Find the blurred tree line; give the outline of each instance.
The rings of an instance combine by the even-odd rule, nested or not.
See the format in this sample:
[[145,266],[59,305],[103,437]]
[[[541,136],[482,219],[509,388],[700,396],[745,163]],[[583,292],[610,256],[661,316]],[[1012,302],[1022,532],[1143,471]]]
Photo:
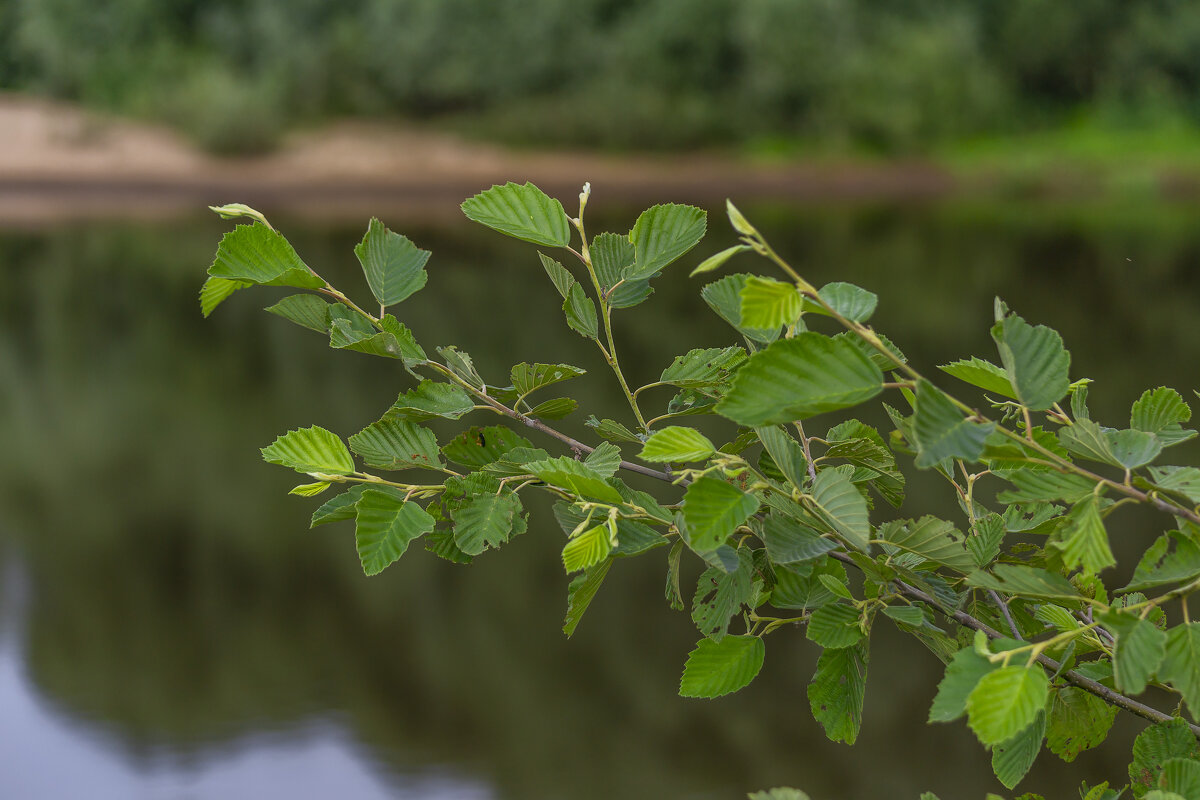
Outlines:
[[1184,0],[644,0],[157,0],[0,0],[0,86],[74,99],[94,106],[171,122],[214,150],[252,150],[270,147],[290,125],[344,115],[391,115],[477,127],[491,137],[536,144],[559,143],[625,147],[674,147],[746,141],[799,141],[860,151],[903,153],[982,134],[1044,129],[1086,117],[1110,125],[1178,124],[1200,118],[1200,4]]

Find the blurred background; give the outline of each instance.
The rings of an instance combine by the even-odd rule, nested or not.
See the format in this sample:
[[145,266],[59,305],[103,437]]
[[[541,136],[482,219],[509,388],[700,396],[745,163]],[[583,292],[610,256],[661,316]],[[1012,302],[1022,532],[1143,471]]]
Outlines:
[[[799,634],[774,636],[762,676],[746,690],[714,702],[678,698],[678,674],[698,634],[662,601],[663,558],[619,563],[572,641],[560,635],[566,588],[548,504],[534,508],[531,533],[463,570],[416,548],[377,578],[362,577],[349,524],[307,530],[314,501],[285,496],[295,481],[256,452],[283,431],[316,423],[347,436],[379,417],[409,380],[370,357],[331,351],[320,338],[262,312],[273,291],[239,294],[203,321],[196,294],[226,223],[203,206],[242,201],[264,210],[310,264],[353,297],[366,293],[352,251],[372,214],[433,252],[428,286],[399,312],[425,346],[458,344],[495,383],[519,360],[575,363],[590,370],[577,389],[589,401],[563,428],[583,437],[586,414],[622,419],[622,399],[593,349],[566,328],[533,249],[467,223],[457,203],[496,181],[533,179],[572,207],[580,184],[593,182],[589,230],[627,231],[641,208],[658,201],[692,202],[710,209],[710,237],[660,281],[650,302],[618,317],[618,342],[630,380],[646,383],[688,348],[735,343],[684,272],[735,240],[721,209],[729,195],[810,281],[850,280],[881,295],[876,322],[922,369],[992,349],[988,332],[994,295],[1033,321],[1057,327],[1073,354],[1073,377],[1094,377],[1093,416],[1119,426],[1144,387],[1197,388],[1200,359],[1200,8],[1195,3],[1027,0],[512,0],[291,0],[0,0],[0,726],[0,798],[300,797],[478,799],[735,798],[772,785],[797,785],[819,800],[1003,793],[966,726],[923,724],[941,670],[934,657],[881,623],[874,635],[863,733],[854,749],[826,742],[804,695],[818,652]],[[1123,716],[1107,746],[1067,766],[1044,752],[1021,789],[1069,798],[1082,778],[1122,782],[1138,720]],[[1136,559],[1164,520],[1127,513],[1112,530],[1117,555]],[[936,481],[916,475],[902,514],[958,513]]]

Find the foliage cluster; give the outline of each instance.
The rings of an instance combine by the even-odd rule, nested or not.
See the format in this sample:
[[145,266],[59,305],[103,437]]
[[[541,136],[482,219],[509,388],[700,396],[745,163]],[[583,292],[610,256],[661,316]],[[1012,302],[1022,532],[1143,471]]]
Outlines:
[[[966,723],[988,750],[999,782],[1015,788],[1044,747],[1067,763],[1103,741],[1119,709],[1153,721],[1134,746],[1129,789],[1136,798],[1200,800],[1200,729],[1182,716],[1200,707],[1200,625],[1188,618],[1187,598],[1200,588],[1200,468],[1163,463],[1171,448],[1195,437],[1188,402],[1171,387],[1148,388],[1131,407],[1127,428],[1106,427],[1090,416],[1088,379],[1070,380],[1071,356],[1054,330],[1029,323],[997,299],[992,333],[1000,363],[975,356],[940,366],[941,373],[983,393],[965,402],[916,369],[893,342],[867,324],[879,301],[873,293],[845,281],[815,287],[793,269],[731,203],[727,213],[740,241],[698,264],[692,275],[714,272],[744,253],[763,257],[787,278],[734,272],[703,287],[703,300],[742,337],[742,344],[690,350],[666,365],[657,381],[634,388],[625,379],[613,334],[614,319],[650,298],[654,278],[696,246],[707,230],[704,210],[669,203],[644,210],[628,233],[587,234],[584,221],[591,188],[585,185],[576,217],[532,184],[507,183],[464,201],[467,218],[539,247],[538,260],[561,297],[565,324],[597,346],[629,405],[628,420],[589,418],[594,445],[564,434],[554,422],[579,410],[580,400],[557,391],[585,371],[570,364],[519,363],[500,382],[453,345],[427,352],[410,329],[389,311],[425,286],[430,253],[373,219],[355,251],[379,313],[366,310],[313,271],[259,211],[237,204],[213,209],[226,218],[246,220],[223,238],[199,298],[205,316],[236,291],[255,285],[300,288],[266,310],[327,337],[331,347],[394,360],[413,380],[380,418],[346,440],[319,426],[286,432],[262,450],[264,459],[310,477],[291,492],[307,497],[342,488],[314,512],[313,526],[353,519],[358,555],[368,576],[384,571],[419,540],[438,557],[465,564],[527,531],[526,499],[530,492],[548,492],[564,537],[560,558],[570,581],[563,631],[571,636],[618,560],[666,552],[665,601],[690,615],[701,636],[683,667],[679,691],[684,697],[713,698],[745,688],[763,668],[768,635],[798,628],[822,650],[807,692],[811,712],[831,740],[853,744],[860,733],[873,626],[887,623],[915,637],[946,665],[928,720]],[[1148,546],[1125,586],[1107,584],[1100,574],[1116,566],[1108,535],[1121,507],[1140,505],[1162,512],[1171,526]],[[905,461],[943,477],[962,511],[958,522],[905,509]],[[887,392],[888,432],[851,417],[818,432],[808,420],[861,406]],[[473,425],[442,442],[429,424],[460,420],[479,411],[516,425]],[[723,419],[722,445],[686,421],[702,414]],[[1137,699],[1161,689],[1176,697],[1173,715]],[[1103,784],[1083,789],[1085,800],[1110,800],[1123,792]],[[681,579],[685,555],[702,569],[693,592]],[[559,456],[521,434],[553,439]],[[547,253],[565,253],[579,264],[574,272]]]
[[210,0],[120,0],[99,4],[78,0],[0,0],[0,84],[81,99],[104,107],[171,120],[214,149],[251,149],[269,146],[288,123],[346,112],[485,117],[489,132],[527,140],[663,146],[781,136],[891,150],[912,149],[933,140],[1058,124],[1087,113],[1116,118],[1196,118],[1200,104],[1200,73],[1192,55],[1200,44],[1200,10],[1183,0],[1150,3],[963,0],[817,0],[640,0],[527,0],[517,9],[483,0],[351,0],[336,4],[312,0]]

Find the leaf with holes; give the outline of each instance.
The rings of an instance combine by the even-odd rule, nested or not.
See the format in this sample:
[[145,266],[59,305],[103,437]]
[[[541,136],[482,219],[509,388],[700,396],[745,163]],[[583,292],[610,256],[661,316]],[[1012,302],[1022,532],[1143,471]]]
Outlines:
[[436,418],[457,419],[474,410],[474,401],[465,391],[455,384],[441,383],[424,378],[417,387],[401,394],[385,415],[383,419],[396,419],[411,422],[420,422]]
[[1007,788],[1012,789],[1025,777],[1041,749],[1046,729],[1046,719],[1044,711],[1039,711],[1033,723],[1009,739],[996,745],[992,752],[992,767],[997,779]]
[[513,492],[499,495],[486,493],[470,497],[451,514],[454,524],[454,539],[459,548],[468,555],[478,555],[489,547],[498,547],[509,539],[514,529],[514,522],[521,509],[520,499]]
[[1066,762],[1072,762],[1082,751],[1093,748],[1104,742],[1115,719],[1117,708],[1109,705],[1101,699],[1078,687],[1069,686],[1054,690],[1047,721],[1046,742],[1048,748]]
[[816,672],[807,689],[807,693],[814,718],[822,725],[828,738],[832,741],[841,741],[851,745],[856,741],[862,722],[862,714],[869,658],[867,641],[863,641],[851,647],[823,651],[818,660]]
[[565,364],[547,364],[537,363],[531,364],[523,362],[512,367],[510,375],[513,386],[519,396],[523,397],[539,389],[584,375],[586,371],[581,368]]

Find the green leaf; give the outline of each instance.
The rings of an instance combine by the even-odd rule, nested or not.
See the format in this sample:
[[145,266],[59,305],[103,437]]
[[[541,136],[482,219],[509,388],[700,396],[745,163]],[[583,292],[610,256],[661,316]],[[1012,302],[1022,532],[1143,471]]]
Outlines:
[[1132,751],[1133,760],[1128,770],[1131,781],[1131,787],[1135,797],[1144,797],[1149,790],[1158,786],[1165,763],[1177,758],[1195,759],[1200,758],[1200,745],[1184,719],[1176,718],[1169,721],[1152,725],[1141,732],[1136,739]]
[[1080,595],[1077,589],[1062,576],[1040,568],[1014,564],[995,564],[990,573],[979,571],[969,574],[966,579],[968,585],[986,589],[992,589],[1003,594],[1020,595],[1050,599],[1069,600],[1078,600]]
[[724,384],[733,372],[746,358],[745,350],[739,346],[723,348],[695,349],[675,358],[669,367],[662,372],[660,382],[683,388],[694,388]]
[[1109,705],[1099,698],[1084,690],[1073,686],[1054,690],[1048,715],[1046,737],[1047,747],[1065,762],[1072,762],[1082,751],[1093,748],[1104,742],[1116,716],[1117,708]]
[[757,498],[715,477],[706,474],[687,487],[683,503],[683,515],[689,532],[691,547],[700,552],[715,550],[720,545],[757,510],[759,503]]
[[1193,467],[1183,467],[1166,466],[1162,467],[1150,467],[1149,470],[1153,484],[1163,490],[1178,493],[1186,497],[1193,503],[1200,503],[1200,469]]
[[548,276],[561,296],[566,300],[571,286],[575,284],[576,280],[568,270],[559,262],[545,255],[539,251],[538,255]]
[[1041,665],[1029,666],[1008,665],[983,676],[967,699],[968,724],[984,745],[995,745],[1010,739],[1033,722],[1038,712],[1044,708],[1050,683]]
[[1160,387],[1153,390],[1147,389],[1133,405],[1131,411],[1130,428],[1155,433],[1190,420],[1192,411],[1176,390],[1166,387]]
[[803,332],[792,338],[776,342],[752,356],[736,374],[729,392],[716,407],[717,412],[744,426],[788,423],[826,412],[855,406],[882,392],[883,374],[862,352],[844,340],[838,341],[813,332]]
[[674,204],[655,205],[641,213],[628,237],[635,247],[635,264],[625,270],[624,279],[632,281],[650,278],[691,249],[703,238],[706,230],[706,212],[693,206]]
[[818,660],[816,672],[807,690],[810,706],[815,719],[822,725],[828,738],[832,741],[841,741],[852,746],[857,738],[862,722],[862,713],[868,665],[868,644],[865,640],[852,647],[823,651]]
[[920,608],[908,606],[888,606],[883,609],[884,614],[898,623],[915,628],[921,627],[925,621],[925,615]]
[[200,302],[202,314],[205,318],[209,317],[216,307],[236,291],[248,287],[252,283],[216,277],[207,278],[200,291]]
[[1002,368],[983,359],[973,357],[968,360],[961,360],[937,367],[951,376],[991,393],[1014,399],[1018,398],[1007,374]]
[[260,212],[245,204],[239,203],[234,203],[221,206],[209,206],[208,208],[220,216],[221,219],[227,220],[243,218],[247,218],[271,228],[267,218]]
[[594,303],[587,295],[580,283],[572,283],[563,304],[563,310],[570,328],[583,336],[593,339],[597,338],[598,325],[597,315]]
[[575,577],[570,584],[568,591],[568,606],[564,622],[563,631],[569,638],[573,635],[584,614],[598,591],[612,564],[612,559],[607,559],[589,568],[581,575]]
[[337,435],[323,428],[313,426],[306,429],[294,430],[280,436],[269,446],[260,450],[266,462],[286,466],[302,473],[322,473],[344,475],[355,472],[355,464],[347,447]]
[[826,649],[837,649],[851,646],[858,643],[864,636],[860,622],[860,615],[858,609],[851,605],[840,603],[831,603],[814,611],[807,625],[806,637]]
[[880,527],[877,534],[879,538],[906,551],[913,553],[928,561],[954,569],[965,574],[972,571],[976,566],[974,557],[964,548],[964,536],[949,522],[928,515],[914,522],[893,522]]
[[[367,486],[359,484],[331,498],[315,511],[311,518],[310,528],[333,522],[354,519],[356,515],[356,503]],[[401,489],[385,486],[373,487],[378,491],[392,494],[398,501],[403,501],[406,495]]]
[[816,516],[855,548],[864,552],[869,552],[870,523],[866,500],[851,480],[853,468],[847,465],[827,468],[819,472],[812,485],[811,496],[812,509]]
[[997,501],[1006,504],[1037,502],[1062,500],[1073,504],[1082,500],[1094,493],[1095,483],[1081,476],[1040,469],[1023,468],[1015,470],[1005,470],[1001,476],[1012,483],[1017,489],[1003,492],[997,495]]
[[508,452],[519,447],[533,447],[529,441],[501,425],[487,427],[473,427],[465,431],[443,447],[442,451],[449,460],[468,467],[481,467],[501,459]]
[[368,466],[388,470],[397,470],[414,467],[437,470],[442,469],[441,455],[433,432],[418,425],[394,419],[386,418],[370,425],[349,439],[350,448],[361,457]]
[[[653,293],[648,280],[623,281],[622,277],[627,268],[633,265],[635,258],[634,246],[627,237],[609,233],[601,233],[594,237],[590,251],[592,262],[602,291],[609,294],[608,301],[611,308],[616,309],[632,307],[641,303]],[[618,288],[610,293],[614,286]]]
[[791,326],[799,319],[803,306],[803,297],[793,284],[752,275],[746,281],[740,293],[741,299],[740,312],[742,325],[758,329],[777,329],[782,326]]
[[365,489],[356,503],[356,544],[365,575],[375,575],[397,560],[405,551],[412,540],[433,530],[436,521],[415,502],[403,502],[391,494],[373,489]]
[[644,460],[654,462],[677,462],[705,460],[715,452],[715,446],[696,429],[678,426],[669,426],[654,433],[645,443],[639,457]]
[[611,441],[624,442],[639,444],[643,444],[643,439],[621,423],[608,419],[598,420],[592,415],[585,424],[594,429],[598,435]]
[[697,275],[717,270],[721,267],[732,257],[738,254],[753,249],[747,245],[735,245],[719,252],[707,258],[690,273],[688,277],[693,277]]
[[1194,800],[1194,798],[1190,798],[1171,792],[1155,789],[1142,796],[1147,800]]
[[1113,661],[1114,682],[1119,690],[1132,696],[1142,693],[1164,659],[1167,635],[1152,622],[1133,614],[1123,614],[1113,611],[1102,616],[1103,623],[1116,637]]
[[922,380],[918,383],[913,431],[918,452],[915,464],[919,469],[935,466],[947,458],[962,459],[971,462],[980,460],[985,440],[994,428],[993,423],[978,423],[969,421],[947,396],[927,381]]
[[[878,295],[855,285],[844,282],[834,282],[827,284],[818,291],[818,296],[843,317],[854,322],[864,322],[869,319],[876,309],[878,302]],[[824,307],[811,301],[806,301],[804,310],[821,315],[829,315]]]
[[591,468],[603,477],[612,477],[620,467],[621,461],[621,450],[616,446],[607,442],[601,442],[584,460],[584,464]]
[[810,800],[809,796],[803,792],[795,789],[784,787],[779,787],[764,791],[750,793],[748,796],[749,800]]
[[753,600],[753,563],[748,553],[740,550],[734,556],[734,567],[728,571],[720,567],[710,567],[698,578],[696,591],[694,595],[691,616],[699,631],[708,638],[719,640],[726,635],[731,618],[746,604]]
[[354,249],[373,295],[380,305],[384,307],[399,303],[426,285],[427,275],[424,268],[431,253],[418,247],[406,237],[388,230],[377,218],[372,218],[363,239]]
[[465,391],[455,384],[441,383],[424,378],[417,387],[401,394],[385,415],[384,419],[395,419],[412,422],[420,422],[435,418],[458,419],[474,409],[474,401]]
[[1133,429],[1106,433],[1113,456],[1118,465],[1130,470],[1136,469],[1149,463],[1156,459],[1164,447],[1163,441],[1155,434]]
[[838,543],[834,540],[822,537],[818,532],[809,527],[789,519],[776,512],[771,512],[763,521],[763,539],[771,561],[777,564],[788,564],[813,560],[838,547]]
[[327,333],[329,324],[329,312],[330,304],[313,294],[295,294],[287,297],[274,305],[266,308],[267,312],[277,315],[304,327],[320,333]]
[[317,289],[327,285],[324,280],[312,273],[284,237],[265,225],[254,224],[236,226],[222,238],[214,261],[208,271],[209,276],[252,284]]
[[733,274],[709,284],[701,290],[701,296],[713,311],[749,339],[762,343],[774,342],[779,336],[779,329],[755,329],[743,325],[741,319],[741,292],[750,276],[743,274]]
[[320,482],[297,485],[289,491],[289,495],[293,495],[305,497],[310,497],[318,495],[327,490],[331,484],[325,480]]
[[1070,356],[1057,332],[1045,326],[1032,326],[1019,316],[1011,315],[998,322],[992,329],[992,336],[998,347],[1003,364],[1019,401],[1032,411],[1046,410],[1068,393]]
[[949,722],[957,719],[966,713],[967,699],[983,677],[996,670],[999,665],[991,662],[972,647],[968,646],[958,651],[946,667],[945,675],[940,683],[928,717],[929,722]]
[[1046,728],[1046,718],[1044,712],[1038,711],[1033,723],[1011,738],[995,746],[992,752],[992,767],[997,778],[1007,789],[1012,789],[1025,777],[1040,751]]
[[526,469],[545,483],[560,487],[576,495],[606,503],[617,505],[622,504],[622,498],[615,488],[605,481],[604,477],[589,466],[565,456],[526,464]]
[[480,554],[488,547],[498,547],[509,539],[514,527],[515,520],[521,509],[520,499],[513,493],[499,494],[484,493],[470,497],[451,514],[454,524],[454,539],[459,548],[465,553],[472,556]]
[[606,559],[613,548],[610,533],[606,525],[599,525],[581,533],[568,541],[562,551],[562,561],[566,572],[570,573],[589,568]]
[[1194,717],[1200,710],[1200,623],[1187,623],[1172,628],[1167,635],[1165,657],[1157,672],[1158,679],[1169,683],[1182,695]]
[[750,683],[760,673],[765,657],[765,644],[761,638],[754,636],[727,636],[718,642],[706,638],[699,641],[686,662],[678,694],[685,697],[712,698],[736,692]]
[[564,418],[578,409],[578,402],[572,398],[560,397],[544,401],[536,405],[528,412],[528,416],[543,419],[554,420]]
[[1177,758],[1165,761],[1160,779],[1160,785],[1168,797],[1174,796],[1186,800],[1200,800],[1200,761],[1182,758]]
[[389,314],[379,320],[380,331],[357,318],[338,316],[341,306],[330,306],[330,346],[336,349],[347,349],[372,355],[400,359],[408,366],[426,363],[428,358],[407,327]]
[[807,479],[807,464],[802,447],[779,426],[760,426],[753,429],[763,446],[772,463],[785,480],[797,487],[802,487]]
[[510,374],[513,386],[519,396],[523,397],[539,389],[586,374],[584,369],[565,364],[547,364],[537,363],[531,364],[523,362],[512,367]]
[[1107,531],[1099,512],[1099,498],[1092,494],[1075,504],[1067,515],[1065,524],[1061,530],[1062,541],[1054,544],[1061,550],[1064,565],[1071,569],[1080,566],[1089,574],[1094,574],[1117,563],[1109,546]]
[[510,181],[502,186],[497,185],[464,201],[460,207],[468,218],[509,236],[536,244],[555,247],[566,247],[570,241],[570,221],[560,202],[551,198],[530,182],[522,186]]
[[[1191,581],[1200,575],[1200,547],[1194,539],[1187,535],[1178,531],[1169,531],[1158,539],[1144,554],[1136,568],[1130,583],[1119,591],[1126,592],[1140,591],[1169,583],[1183,583]],[[1175,545],[1174,552],[1167,553],[1172,541]]]

